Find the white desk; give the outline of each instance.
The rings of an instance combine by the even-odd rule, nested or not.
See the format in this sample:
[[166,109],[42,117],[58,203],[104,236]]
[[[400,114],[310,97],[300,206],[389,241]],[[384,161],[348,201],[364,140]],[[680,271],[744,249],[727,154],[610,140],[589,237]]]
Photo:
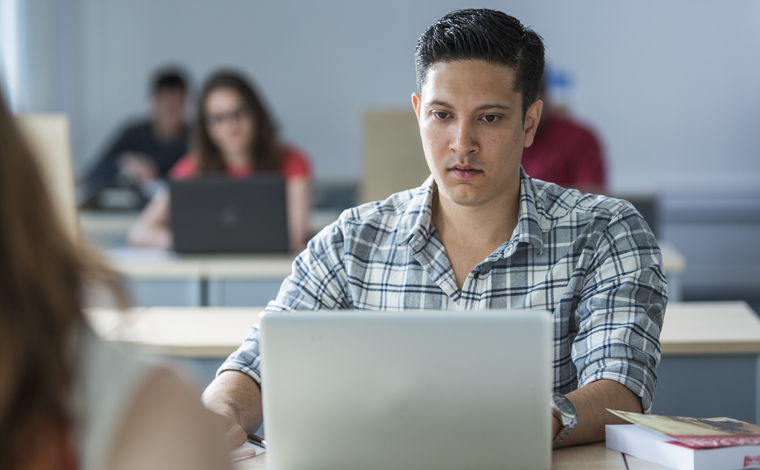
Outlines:
[[[617,451],[607,449],[604,443],[597,443],[588,445],[560,449],[553,452],[552,457],[552,470],[660,470],[668,468],[623,454]],[[234,470],[266,470],[266,454],[232,464]],[[358,463],[356,468],[362,468]]]
[[142,306],[218,306],[265,305],[275,298],[282,282],[292,271],[292,264],[296,254],[221,255],[183,255],[156,249],[119,248],[106,251],[107,258],[115,269],[127,278],[129,286],[135,297],[134,304]]
[[[213,358],[225,358],[239,346],[250,327],[257,323],[263,307],[230,308],[208,307],[185,308],[177,307],[138,307],[123,313],[108,309],[92,309],[87,314],[96,332],[104,339],[139,344],[152,351],[168,355]],[[668,304],[661,336],[662,356],[760,354],[760,320],[745,302],[686,302]]]
[[[127,235],[129,230],[140,215],[140,211],[112,211],[90,210],[79,210],[78,215],[80,228],[83,235],[89,240],[100,246],[109,247],[122,247],[127,245]],[[336,220],[340,216],[340,211],[330,210],[312,210],[309,222],[309,232],[315,234]]]
[[[297,254],[269,255],[206,255],[200,256],[184,255],[153,249],[118,248],[106,251],[107,257],[117,271],[126,276],[135,297],[134,304],[142,306],[241,306],[264,305],[275,298],[282,282],[292,271],[292,262]],[[662,242],[663,268],[668,280],[670,302],[682,301],[681,278],[686,266],[685,260],[675,247],[666,242]]]
[[[659,381],[653,408],[653,413],[703,417],[728,416],[751,422],[760,422],[760,360],[760,319],[744,302],[689,302],[670,304],[667,308],[661,339],[663,357],[658,369]],[[96,331],[106,339],[138,344],[153,353],[204,360],[206,384],[223,360],[241,344],[250,327],[256,323],[262,308],[135,308],[127,315],[108,310],[94,310],[88,314]]]

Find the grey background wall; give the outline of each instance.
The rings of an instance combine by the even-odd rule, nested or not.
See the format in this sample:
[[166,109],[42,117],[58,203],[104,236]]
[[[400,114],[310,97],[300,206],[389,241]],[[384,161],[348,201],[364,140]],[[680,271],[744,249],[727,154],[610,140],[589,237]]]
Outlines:
[[154,68],[167,63],[181,64],[189,70],[196,85],[216,67],[233,66],[253,76],[281,124],[285,137],[311,153],[318,181],[354,181],[361,177],[361,114],[366,107],[407,107],[414,89],[413,50],[417,37],[428,25],[452,9],[475,6],[498,8],[516,16],[544,36],[550,62],[568,71],[574,79],[571,102],[575,114],[599,130],[610,157],[612,188],[617,191],[657,190],[665,186],[756,186],[760,179],[760,1],[653,1],[624,2],[546,0],[541,2],[444,0],[325,1],[285,0],[270,2],[251,0],[190,1],[186,0],[40,0],[25,2],[27,58],[23,91],[25,107],[30,111],[65,111],[71,115],[76,170],[80,174],[109,135],[127,118],[147,110],[146,82]]
[[312,156],[318,184],[359,183],[362,173],[362,113],[368,108],[408,108],[414,88],[413,51],[417,38],[426,27],[452,9],[489,6],[513,14],[544,36],[549,63],[571,75],[573,82],[569,99],[574,114],[597,129],[609,154],[611,190],[616,193],[659,193],[664,220],[659,235],[675,244],[686,256],[685,293],[688,299],[745,298],[760,311],[760,62],[760,2],[753,0],[710,1],[694,0],[611,2],[600,0],[544,1],[398,0],[370,1],[340,0],[129,0],[0,0],[18,3],[21,56],[18,102],[23,110],[34,112],[65,112],[70,116],[75,170],[81,175],[107,140],[125,120],[148,111],[147,80],[155,68],[168,63],[185,66],[197,87],[217,67],[236,67],[254,78],[280,123],[286,139],[304,148]]

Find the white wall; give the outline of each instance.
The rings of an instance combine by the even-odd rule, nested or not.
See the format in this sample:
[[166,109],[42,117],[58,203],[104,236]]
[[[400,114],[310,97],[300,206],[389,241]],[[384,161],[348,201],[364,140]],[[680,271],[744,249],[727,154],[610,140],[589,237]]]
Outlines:
[[760,1],[653,1],[624,2],[547,0],[539,2],[446,0],[323,1],[191,0],[74,0],[66,1],[44,0],[58,14],[37,24],[59,23],[54,34],[47,29],[47,45],[37,45],[36,57],[56,56],[59,66],[37,69],[63,78],[36,79],[34,108],[57,107],[71,112],[75,158],[79,172],[124,118],[145,111],[147,103],[146,81],[154,68],[168,62],[183,64],[190,70],[197,86],[210,71],[221,66],[238,66],[255,79],[281,125],[287,139],[306,149],[313,156],[317,179],[326,180],[358,180],[361,173],[361,113],[368,106],[406,107],[414,90],[413,51],[418,36],[430,24],[450,10],[471,6],[498,8],[516,16],[544,37],[549,61],[570,71],[575,83],[572,100],[576,114],[599,130],[609,154],[613,189],[620,191],[655,189],[667,184],[760,184]]

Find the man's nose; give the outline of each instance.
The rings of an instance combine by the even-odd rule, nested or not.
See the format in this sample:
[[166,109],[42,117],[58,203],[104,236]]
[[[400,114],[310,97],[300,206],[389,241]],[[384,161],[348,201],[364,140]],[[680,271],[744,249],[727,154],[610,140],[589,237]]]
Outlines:
[[457,155],[464,156],[476,152],[478,149],[478,142],[476,132],[472,123],[465,121],[459,121],[453,128],[453,134],[450,141],[450,149]]

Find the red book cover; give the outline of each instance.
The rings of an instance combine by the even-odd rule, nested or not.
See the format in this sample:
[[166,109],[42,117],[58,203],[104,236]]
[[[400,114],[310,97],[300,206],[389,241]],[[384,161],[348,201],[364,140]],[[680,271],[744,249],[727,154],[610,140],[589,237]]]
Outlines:
[[752,445],[760,445],[760,426],[728,418],[696,418],[669,416],[649,415],[612,410],[608,411],[632,423],[673,439],[673,444],[677,444],[693,449],[703,449]]

